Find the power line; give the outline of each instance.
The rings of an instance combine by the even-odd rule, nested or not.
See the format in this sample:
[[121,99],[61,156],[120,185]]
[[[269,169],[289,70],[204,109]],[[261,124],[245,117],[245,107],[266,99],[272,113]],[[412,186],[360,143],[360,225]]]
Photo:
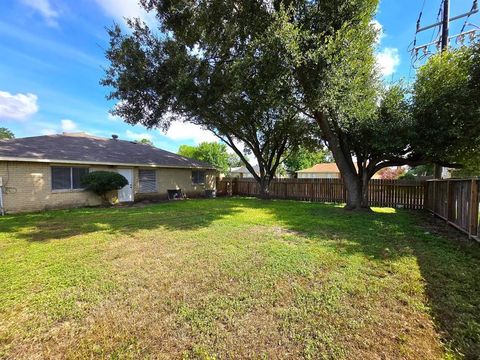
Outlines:
[[479,0],[474,0],[472,7],[469,13],[466,18],[464,23],[460,31],[460,33],[464,33],[463,32],[465,28],[468,23],[468,20],[471,14],[474,13],[475,10],[478,9],[478,5],[477,1]]

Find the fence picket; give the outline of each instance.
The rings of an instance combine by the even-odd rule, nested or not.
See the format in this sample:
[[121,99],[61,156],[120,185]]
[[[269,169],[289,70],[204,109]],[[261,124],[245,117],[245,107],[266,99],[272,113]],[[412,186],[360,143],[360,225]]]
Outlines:
[[[284,199],[293,199],[305,201],[328,202],[341,203],[346,201],[346,190],[341,179],[276,179],[272,181],[270,188],[270,197]],[[430,198],[426,193],[431,192],[431,188],[424,185],[424,182],[405,180],[389,180],[371,179],[369,186],[369,205],[375,206],[402,207],[412,209],[418,209],[431,207],[430,203],[423,201]],[[239,178],[230,179],[226,178],[221,180],[217,180],[217,192],[219,196],[233,195],[254,196],[258,196],[260,188],[254,179],[237,179]]]

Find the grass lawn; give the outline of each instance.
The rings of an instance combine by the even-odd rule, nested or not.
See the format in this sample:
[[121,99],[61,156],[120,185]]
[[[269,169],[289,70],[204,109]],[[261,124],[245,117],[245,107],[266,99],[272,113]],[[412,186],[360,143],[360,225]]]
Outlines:
[[419,226],[429,218],[421,212],[396,211],[392,209],[375,209],[375,213],[350,213],[332,205],[285,201],[267,201],[234,198],[164,203],[139,207],[108,209],[80,209],[11,216],[0,218],[0,358],[272,358],[395,359],[480,358],[480,246],[472,242],[448,239],[449,233]]

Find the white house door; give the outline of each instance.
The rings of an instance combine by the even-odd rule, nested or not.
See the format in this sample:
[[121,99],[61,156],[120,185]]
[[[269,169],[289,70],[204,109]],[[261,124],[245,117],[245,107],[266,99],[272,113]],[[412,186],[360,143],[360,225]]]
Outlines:
[[130,202],[134,201],[133,192],[133,170],[131,169],[118,169],[118,173],[124,176],[128,181],[128,185],[127,185],[118,191],[118,198],[119,202]]

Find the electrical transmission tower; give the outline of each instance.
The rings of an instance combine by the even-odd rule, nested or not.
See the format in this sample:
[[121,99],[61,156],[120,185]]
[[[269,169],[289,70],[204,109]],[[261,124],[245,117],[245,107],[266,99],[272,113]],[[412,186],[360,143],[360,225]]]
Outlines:
[[[450,18],[450,0],[443,0],[441,4],[437,18],[437,22],[426,26],[421,27],[420,25],[423,9],[420,13],[417,22],[417,26],[412,51],[412,56],[416,59],[418,59],[419,53],[423,52],[422,59],[436,51],[431,52],[430,49],[433,45],[439,50],[443,51],[448,48],[450,40],[454,39],[463,45],[467,36],[472,43],[479,34],[480,36],[480,27],[467,22],[470,16],[479,12],[478,5],[478,0],[473,0],[472,6],[470,11]],[[435,28],[439,28],[438,35],[436,39],[424,44],[417,46],[417,41],[416,37],[418,33]],[[461,30],[458,34],[451,36],[449,34],[449,28],[450,22],[458,20],[464,18],[466,18]],[[467,26],[474,27],[469,30],[464,30]],[[442,19],[438,21],[441,14],[442,14]]]
[[[432,24],[421,27],[421,20],[423,8],[419,15],[412,50],[412,67],[418,60],[422,60],[438,51],[442,52],[448,49],[450,41],[454,40],[458,43],[463,46],[467,37],[472,44],[480,33],[480,27],[468,22],[470,16],[479,12],[478,5],[478,0],[473,0],[472,6],[470,11],[456,16],[450,17],[450,0],[443,0],[440,6],[436,22]],[[417,45],[417,34],[430,29],[438,29],[435,40],[433,34],[431,41],[421,45]],[[450,23],[457,20],[465,18],[464,24],[458,34],[451,36],[449,34]],[[441,178],[442,174],[442,167],[435,164],[435,178]],[[473,28],[466,30],[467,26]],[[434,50],[430,51],[431,46]]]

